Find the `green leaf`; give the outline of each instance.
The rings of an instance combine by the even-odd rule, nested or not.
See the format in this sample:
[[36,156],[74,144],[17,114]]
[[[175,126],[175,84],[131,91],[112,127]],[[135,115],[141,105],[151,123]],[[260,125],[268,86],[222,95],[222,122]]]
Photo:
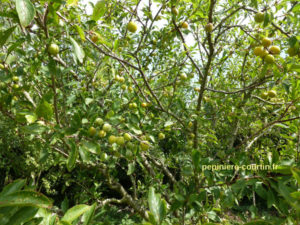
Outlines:
[[67,0],[67,5],[70,6],[77,6],[78,4],[78,0]]
[[16,26],[14,26],[4,31],[1,31],[0,34],[0,47],[3,47],[6,42],[10,36],[13,32]]
[[44,131],[48,128],[39,124],[35,123],[36,124],[31,124],[27,126],[22,127],[22,131],[27,134],[40,134],[44,132]]
[[25,27],[29,25],[34,18],[35,14],[35,10],[34,6],[31,2],[30,0],[16,0],[16,8],[19,18],[21,25]]
[[253,221],[243,224],[246,225],[270,225],[272,224],[264,220],[253,220]]
[[300,72],[300,64],[294,64],[290,66],[289,70],[293,71]]
[[78,154],[78,150],[76,145],[73,141],[69,141],[70,146],[71,150],[71,151],[68,158],[67,163],[67,168],[70,173],[73,169],[75,165]]
[[71,37],[70,38],[70,39],[72,43],[74,52],[76,56],[76,57],[80,63],[83,63],[83,60],[85,56],[85,54],[83,50],[75,40]]
[[61,220],[62,221],[66,222],[71,223],[76,219],[89,210],[90,210],[91,206],[86,205],[82,204],[81,205],[77,205],[68,210],[65,214]]
[[52,107],[46,100],[42,100],[40,104],[37,106],[36,110],[36,114],[39,118],[43,118],[47,120],[50,120],[51,119],[53,115],[53,111]]
[[86,150],[94,154],[100,153],[100,147],[97,143],[85,141],[82,142],[82,147]]
[[34,207],[22,207],[14,214],[6,224],[7,225],[19,225],[30,220],[32,218],[33,218],[39,209]]
[[296,180],[297,180],[298,184],[300,184],[300,169],[296,168],[292,168],[291,170],[293,175]]
[[83,215],[82,217],[83,225],[87,225],[91,224],[91,222],[93,218],[95,211],[96,207],[96,203],[94,203]]
[[93,13],[91,19],[96,21],[100,19],[105,13],[106,9],[106,1],[104,0],[99,0],[95,5],[93,11]]
[[148,195],[148,202],[150,210],[153,215],[154,219],[155,219],[156,223],[160,224],[163,220],[166,215],[167,209],[166,203],[163,199],[162,201],[159,194],[155,194],[155,189],[152,187],[150,187]]
[[296,199],[299,200],[300,200],[300,192],[298,191],[299,192],[294,192],[290,193],[290,195],[291,197]]
[[83,30],[80,26],[76,25],[75,24],[75,28],[79,35],[82,41],[86,41],[85,35]]
[[15,206],[29,206],[40,207],[44,208],[49,207],[52,205],[52,201],[50,200],[45,196],[37,192],[33,191],[18,191],[4,196],[0,196],[0,207]]
[[26,182],[26,180],[20,179],[19,180],[15,180],[15,181],[5,186],[0,194],[0,198],[2,196],[8,195],[14,192],[19,191],[23,188]]
[[266,12],[265,11],[264,18],[263,27],[265,27],[269,24],[270,20],[270,17],[268,13]]

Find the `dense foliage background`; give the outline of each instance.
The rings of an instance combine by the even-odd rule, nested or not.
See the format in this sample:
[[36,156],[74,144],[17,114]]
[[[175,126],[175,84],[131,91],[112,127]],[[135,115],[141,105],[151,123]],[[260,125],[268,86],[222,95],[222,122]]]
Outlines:
[[[300,224],[299,160],[300,146],[300,68],[299,57],[300,3],[290,0],[225,0],[174,0],[170,1],[150,0],[111,1],[101,0],[92,5],[93,15],[86,14],[86,3],[76,0],[41,0],[1,0],[0,9],[0,187],[0,225],[67,224],[227,224]],[[202,167],[210,165],[247,165],[251,164],[277,166],[274,170],[209,170]]]

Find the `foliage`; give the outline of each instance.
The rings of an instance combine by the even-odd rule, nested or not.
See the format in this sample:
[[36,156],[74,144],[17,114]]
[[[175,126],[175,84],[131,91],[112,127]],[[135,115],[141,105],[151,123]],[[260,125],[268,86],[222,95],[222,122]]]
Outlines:
[[[300,63],[300,35],[300,4],[296,1],[253,0],[239,1],[193,0],[117,1],[100,0],[94,4],[76,0],[41,0],[1,0],[0,11],[0,184],[2,191],[0,195],[0,224],[150,224],[154,225],[185,224],[300,224],[299,170],[300,137]],[[271,166],[268,170],[242,169],[248,165]],[[229,170],[215,169],[216,165],[233,165]],[[92,6],[93,12],[87,13],[87,6]]]

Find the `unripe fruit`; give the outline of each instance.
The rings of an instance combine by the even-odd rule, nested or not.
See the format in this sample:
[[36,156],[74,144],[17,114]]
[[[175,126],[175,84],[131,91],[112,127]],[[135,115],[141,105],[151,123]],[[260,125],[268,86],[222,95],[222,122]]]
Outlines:
[[272,90],[268,91],[268,95],[271,99],[272,98],[276,97],[277,94],[275,90]]
[[175,16],[178,15],[178,10],[174,7],[173,6],[171,12],[172,10],[172,12]]
[[13,81],[18,82],[19,80],[20,79],[16,76],[13,76],[12,79]]
[[263,58],[269,54],[269,52],[268,51],[264,49],[260,56],[262,58]]
[[106,132],[104,130],[100,130],[98,133],[98,135],[101,139],[102,138],[106,136]]
[[194,133],[191,133],[189,134],[192,139],[196,136],[195,135]]
[[200,88],[195,87],[194,89],[196,92],[200,92]]
[[130,103],[129,106],[130,109],[134,109],[137,108],[137,104],[135,103]]
[[122,90],[126,90],[127,87],[124,83],[121,87]]
[[118,81],[122,83],[126,82],[125,81],[125,78],[123,77],[119,77],[119,80]]
[[269,54],[267,56],[266,55],[264,59],[267,63],[271,63],[269,64],[274,63],[275,59],[274,56],[273,56]]
[[5,68],[5,66],[4,65],[0,63],[0,69],[4,70]]
[[117,137],[113,135],[109,136],[108,140],[109,144],[113,144],[116,143]]
[[163,133],[159,133],[158,138],[160,140],[161,140],[165,139],[165,134]]
[[120,136],[122,137],[117,137],[116,139],[116,143],[119,145],[124,145],[125,144],[125,140],[124,137]]
[[182,28],[187,29],[188,27],[188,23],[187,22],[183,22],[181,26]]
[[143,135],[139,138],[144,141],[148,139],[147,138],[145,135]]
[[277,46],[271,46],[269,49],[270,53],[276,55],[280,53],[280,48]]
[[96,129],[94,127],[90,127],[88,131],[89,136],[94,136],[96,133]]
[[194,124],[190,121],[188,124],[188,128],[189,126],[191,128],[193,125]]
[[131,21],[130,21],[127,26],[127,29],[131,32],[133,33],[137,31],[137,24],[135,22]]
[[58,54],[59,52],[59,46],[54,43],[50,44],[50,46],[48,47],[48,51],[50,55],[54,55],[54,56]]
[[149,105],[145,102],[144,102],[140,105],[144,108],[145,108]]
[[291,47],[287,50],[287,54],[288,53],[290,57],[296,56],[297,54],[297,50],[295,48]]
[[272,43],[272,41],[268,38],[264,37],[262,40],[262,45],[265,47],[269,47]]
[[295,111],[297,109],[296,106],[290,106],[290,110],[293,111]]
[[210,33],[213,29],[213,24],[212,23],[208,23],[207,25],[206,23],[205,30],[206,32]]
[[98,33],[94,33],[91,38],[91,40],[95,43],[97,43],[100,39],[100,35]]
[[107,132],[111,131],[112,128],[110,124],[106,123],[105,123],[102,128],[105,132]]
[[96,125],[101,126],[103,123],[103,119],[101,118],[96,118],[95,123]]
[[132,86],[129,86],[128,89],[129,92],[132,92],[133,90]]
[[267,99],[268,95],[268,92],[263,92],[265,93],[262,93],[261,97],[264,99]]
[[259,47],[255,47],[253,53],[255,54],[253,55],[260,56],[263,54],[264,50],[264,48],[260,46]]
[[141,141],[140,143],[140,147],[142,151],[147,151],[150,147],[150,143],[147,141]]
[[264,21],[264,13],[260,12],[256,13],[256,14],[254,18],[255,22],[260,23]]
[[187,79],[187,75],[185,74],[181,74],[180,77],[181,80],[186,80]]
[[19,89],[20,86],[18,84],[14,84],[13,87],[13,89]]
[[193,146],[193,140],[189,140],[187,143],[188,146]]
[[123,135],[125,140],[127,141],[131,141],[132,138],[130,134],[128,133],[126,133]]

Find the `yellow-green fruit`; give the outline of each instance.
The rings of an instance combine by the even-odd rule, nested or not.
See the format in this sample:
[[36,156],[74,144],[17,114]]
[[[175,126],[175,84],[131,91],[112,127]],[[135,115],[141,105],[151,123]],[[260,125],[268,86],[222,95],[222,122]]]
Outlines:
[[265,56],[264,59],[266,62],[272,64],[270,63],[274,63],[275,59],[274,56],[273,56],[269,54]]
[[117,137],[116,139],[116,143],[119,145],[124,145],[125,144],[125,140],[124,137],[120,136],[122,137]]
[[149,105],[145,102],[144,102],[140,105],[144,108],[145,108]]
[[269,54],[269,52],[268,51],[264,49],[260,56],[262,58],[263,58]]
[[122,90],[126,90],[127,87],[124,83],[121,87]]
[[113,135],[109,136],[108,140],[109,144],[113,144],[116,143],[117,137]]
[[13,87],[13,89],[19,89],[19,85],[18,84],[14,84]]
[[129,133],[125,133],[123,136],[126,141],[131,141],[132,138],[130,134]]
[[3,69],[1,70],[5,69],[5,66],[4,65],[0,63],[0,69]]
[[89,136],[94,136],[96,133],[96,129],[94,127],[90,127],[88,131]]
[[142,151],[147,151],[150,147],[150,143],[147,141],[141,141],[140,143],[140,147]]
[[291,106],[290,109],[291,111],[295,111],[297,109],[296,106]]
[[256,13],[256,14],[254,18],[255,22],[260,23],[264,21],[264,13],[260,12]]
[[194,89],[196,92],[200,92],[200,88],[195,87]]
[[132,92],[133,91],[133,87],[131,86],[129,86],[128,89],[129,92]]
[[137,108],[137,104],[135,103],[130,103],[129,106],[130,109],[134,109]]
[[265,93],[262,93],[261,97],[264,99],[267,99],[268,95],[268,92],[263,92]]
[[105,123],[102,128],[105,132],[107,132],[111,131],[112,128],[110,124],[106,123]]
[[208,23],[207,25],[206,23],[205,30],[205,31],[209,33],[210,32],[213,30],[213,24],[212,23]]
[[126,82],[125,81],[125,78],[123,77],[119,77],[119,80],[118,81],[122,83]]
[[163,133],[159,133],[158,138],[160,140],[161,140],[165,139],[165,134]]
[[191,140],[190,139],[187,143],[188,146],[193,146],[193,141]]
[[57,55],[59,52],[59,46],[54,43],[52,43],[48,48],[48,52],[52,55]]
[[271,99],[272,98],[276,97],[277,94],[275,90],[272,90],[268,91],[268,95]]
[[13,96],[13,100],[16,101],[18,100],[18,97],[17,96]]
[[91,40],[95,43],[97,43],[100,39],[100,35],[98,33],[94,33],[91,38]]
[[272,43],[272,41],[268,38],[264,37],[262,40],[262,45],[265,47],[269,47]]
[[19,79],[17,76],[13,76],[12,79],[12,80],[16,82],[20,80]]
[[261,46],[257,47],[255,47],[253,53],[255,54],[253,55],[260,56],[263,54],[264,50],[265,49]]
[[287,50],[287,54],[288,53],[290,57],[296,56],[297,54],[297,50],[295,48],[291,47]]
[[191,128],[193,125],[194,124],[190,121],[188,124],[188,128],[189,126]]
[[103,123],[103,119],[101,118],[96,118],[95,123],[96,125],[101,126]]
[[120,76],[116,75],[114,79],[115,81],[119,81],[120,80]]
[[148,139],[147,138],[145,135],[143,135],[139,138],[144,141]]
[[188,23],[187,22],[183,22],[181,26],[182,28],[187,29],[188,27]]
[[190,133],[189,135],[192,139],[196,136],[195,135],[194,133]]
[[100,130],[98,133],[98,135],[101,139],[102,138],[106,136],[106,132],[104,130]]
[[174,7],[172,7],[172,10],[171,10],[174,15],[178,15],[178,10]]
[[127,26],[127,28],[130,32],[134,32],[133,33],[137,31],[137,24],[135,23],[136,22],[130,21]]
[[187,75],[185,74],[181,74],[180,77],[181,80],[186,80],[187,79]]
[[276,55],[280,53],[280,48],[277,46],[271,46],[269,49],[270,53]]

